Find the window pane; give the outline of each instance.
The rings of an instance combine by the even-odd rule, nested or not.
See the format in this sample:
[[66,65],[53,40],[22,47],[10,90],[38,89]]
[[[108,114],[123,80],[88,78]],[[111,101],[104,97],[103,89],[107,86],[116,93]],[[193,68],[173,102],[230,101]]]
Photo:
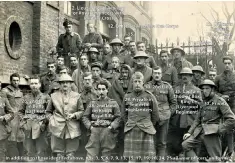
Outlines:
[[64,1],[64,13],[67,14],[67,10],[68,6],[67,5],[67,1]]
[[70,17],[71,15],[71,2],[68,2],[68,13],[67,13]]

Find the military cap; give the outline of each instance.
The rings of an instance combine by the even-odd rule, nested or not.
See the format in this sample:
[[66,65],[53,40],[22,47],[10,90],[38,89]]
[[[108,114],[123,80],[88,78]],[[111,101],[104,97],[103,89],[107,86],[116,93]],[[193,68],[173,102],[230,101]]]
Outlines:
[[63,26],[66,27],[67,27],[67,26],[72,24],[72,22],[67,19],[64,19]]
[[124,45],[119,38],[116,38],[114,39],[110,42],[111,47],[113,44],[120,44],[122,47]]
[[175,47],[170,50],[171,55],[172,53],[173,55],[173,51],[176,50],[180,50],[182,53],[182,55],[185,55],[185,51],[183,50],[184,49],[179,46],[177,46]]
[[99,52],[95,47],[91,47],[88,52],[94,52],[99,53]]
[[192,72],[197,71],[202,72],[200,73],[205,74],[205,72],[204,72],[202,67],[199,65],[197,65],[192,68]]
[[208,79],[205,79],[199,86],[199,88],[202,88],[202,86],[207,85],[211,86],[215,88],[217,87],[214,82]]
[[73,81],[70,75],[66,74],[61,75],[58,79],[58,82],[62,82],[66,81],[69,82],[73,82]]
[[233,63],[233,59],[232,56],[228,55],[223,56],[223,60],[222,58],[223,62],[225,60],[231,60]]
[[143,51],[138,51],[134,57],[133,58],[135,59],[141,57],[143,57],[147,59],[148,58],[150,57]]
[[98,62],[95,62],[91,64],[91,70],[93,67],[97,67],[101,69],[102,69],[103,66],[102,63]]
[[180,75],[184,74],[188,74],[193,75],[193,73],[191,69],[187,67],[184,68],[183,67],[180,73]]

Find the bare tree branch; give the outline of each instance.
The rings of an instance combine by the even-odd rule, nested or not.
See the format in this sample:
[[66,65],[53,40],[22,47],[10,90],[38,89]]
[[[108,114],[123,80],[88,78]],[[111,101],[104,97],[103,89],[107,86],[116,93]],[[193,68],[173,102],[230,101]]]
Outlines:
[[205,20],[210,24],[211,27],[212,25],[212,24],[200,11],[200,13]]
[[227,19],[229,15],[228,14],[226,11],[224,1],[223,3],[222,10],[226,18]]
[[223,1],[224,8],[227,16],[225,17],[229,17],[229,15],[230,15],[228,11],[227,4],[224,2]]
[[210,6],[212,5],[209,5],[211,9],[215,14],[217,18],[216,20],[218,23],[219,19],[219,12],[218,12],[212,7]]

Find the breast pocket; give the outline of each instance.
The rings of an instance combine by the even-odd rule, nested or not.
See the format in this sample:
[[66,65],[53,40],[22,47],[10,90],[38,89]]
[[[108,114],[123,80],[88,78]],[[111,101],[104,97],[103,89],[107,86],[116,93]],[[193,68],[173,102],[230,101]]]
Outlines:
[[170,83],[171,85],[171,73],[165,73],[162,80],[163,80]]

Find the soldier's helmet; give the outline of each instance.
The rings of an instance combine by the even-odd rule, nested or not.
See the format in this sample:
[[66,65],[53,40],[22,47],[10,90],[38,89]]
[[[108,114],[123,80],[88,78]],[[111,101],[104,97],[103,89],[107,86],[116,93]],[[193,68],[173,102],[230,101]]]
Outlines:
[[64,81],[69,82],[73,82],[73,80],[70,75],[66,74],[61,75],[58,79],[58,82],[66,82]]
[[205,79],[199,86],[199,88],[202,88],[202,86],[207,85],[208,85],[215,88],[217,87],[213,81],[208,79]]
[[202,67],[199,65],[197,65],[192,68],[192,72],[197,71],[202,72],[200,73],[205,74],[205,72],[204,72]]
[[112,46],[115,44],[120,44],[122,47],[124,45],[120,39],[118,38],[113,39],[110,43],[111,47]]
[[175,47],[170,50],[171,55],[172,53],[173,55],[173,51],[176,50],[180,50],[182,53],[182,55],[185,55],[185,52],[182,47],[178,46]]
[[142,57],[142,58],[146,58],[146,59],[150,57],[143,51],[138,51],[134,57],[132,58],[136,59]]
[[180,75],[186,74],[191,75],[193,75],[193,73],[191,69],[187,67],[184,68],[183,67],[180,73]]
[[99,52],[95,47],[91,47],[88,52],[94,52],[99,53]]

